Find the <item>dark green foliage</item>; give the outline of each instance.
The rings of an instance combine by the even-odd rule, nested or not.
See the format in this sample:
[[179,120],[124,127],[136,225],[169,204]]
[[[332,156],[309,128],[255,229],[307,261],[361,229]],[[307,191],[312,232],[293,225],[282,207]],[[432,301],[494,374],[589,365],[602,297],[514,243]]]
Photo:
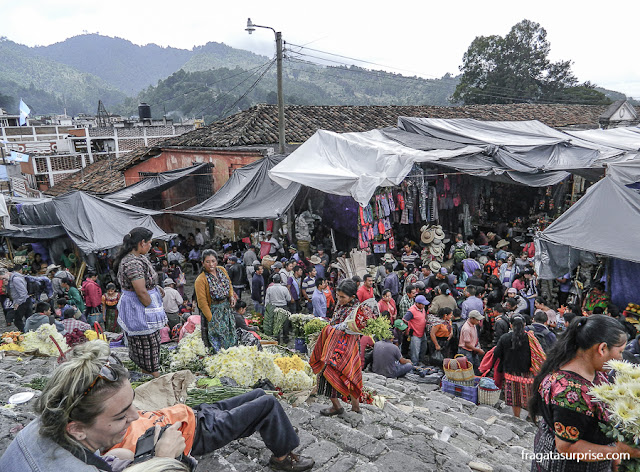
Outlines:
[[463,57],[463,63],[460,69],[463,73],[452,97],[452,101],[466,104],[509,103],[572,103],[595,104],[609,103],[608,99],[588,83],[580,85],[571,71],[571,61],[552,62],[548,59],[550,45],[546,38],[546,31],[537,23],[528,20],[524,20],[514,26],[506,36],[482,36],[476,37]]

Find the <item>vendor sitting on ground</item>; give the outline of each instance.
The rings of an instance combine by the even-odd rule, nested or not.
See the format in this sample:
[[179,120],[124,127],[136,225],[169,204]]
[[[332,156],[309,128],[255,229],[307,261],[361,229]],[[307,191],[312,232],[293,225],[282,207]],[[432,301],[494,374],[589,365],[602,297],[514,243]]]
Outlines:
[[128,372],[110,352],[108,344],[100,341],[91,341],[75,348],[71,359],[57,368],[38,399],[36,409],[41,415],[19,433],[0,460],[0,470],[21,472],[50,470],[71,471],[90,471],[101,470],[119,472],[132,463],[137,441],[150,427],[172,425],[162,434],[150,456],[175,458],[182,454],[200,455],[209,453],[241,437],[248,437],[257,431],[273,454],[268,465],[277,470],[302,471],[312,469],[314,460],[292,453],[301,442],[277,399],[260,389],[213,404],[202,404],[193,409],[181,403],[155,412],[138,411],[133,405],[134,392],[130,384]]
[[410,360],[402,357],[400,349],[396,345],[391,342],[391,339],[384,339],[376,342],[373,349],[373,356],[372,371],[377,374],[382,375],[388,378],[396,378],[401,377],[412,371],[413,366]]

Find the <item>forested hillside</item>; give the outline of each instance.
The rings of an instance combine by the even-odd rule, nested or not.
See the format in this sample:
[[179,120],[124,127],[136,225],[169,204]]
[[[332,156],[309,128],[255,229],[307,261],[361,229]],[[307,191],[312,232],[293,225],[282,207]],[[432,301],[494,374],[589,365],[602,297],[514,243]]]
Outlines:
[[70,38],[64,41],[47,46],[34,48],[34,52],[41,56],[70,66],[80,71],[95,75],[130,96],[137,94],[145,87],[156,84],[158,80],[166,78],[184,65],[193,55],[192,51],[174,48],[163,48],[154,44],[139,46],[125,39],[108,37],[95,34],[87,34]]
[[[425,104],[448,105],[448,98],[457,84],[456,78],[447,77],[437,80],[429,80],[358,68],[330,67],[285,63],[283,85],[286,103],[302,105],[417,105]],[[276,103],[277,97],[276,90],[275,65],[267,71],[268,63],[252,70],[225,68],[205,71],[189,72],[182,70],[144,91],[135,99],[128,100],[119,112],[126,114],[134,113],[138,102],[143,101],[151,105],[154,116],[160,117],[164,112],[176,119],[184,117],[203,117],[207,123],[224,117],[258,103]],[[257,81],[263,72],[265,77]]]
[[31,106],[33,114],[54,112],[62,113],[65,106],[70,114],[96,110],[99,98],[108,106],[124,101],[126,95],[96,76],[81,72],[64,64],[40,56],[27,46],[21,45],[4,38],[0,38],[0,93],[17,98],[21,96]]

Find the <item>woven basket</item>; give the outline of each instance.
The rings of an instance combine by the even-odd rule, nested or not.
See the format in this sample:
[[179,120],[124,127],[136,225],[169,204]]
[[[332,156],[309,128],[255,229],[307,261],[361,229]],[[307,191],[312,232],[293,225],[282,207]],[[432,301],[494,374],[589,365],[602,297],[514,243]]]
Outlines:
[[[475,377],[474,369],[469,361],[469,367],[465,369],[458,368],[456,369],[452,369],[448,368],[448,364],[446,359],[443,364],[443,368],[446,377],[449,381],[460,384],[462,382],[473,381]],[[455,361],[458,357],[467,358],[461,354],[457,354],[454,358]]]
[[480,404],[488,405],[493,406],[499,401],[500,397],[501,389],[489,389],[481,387],[478,387],[478,400]]

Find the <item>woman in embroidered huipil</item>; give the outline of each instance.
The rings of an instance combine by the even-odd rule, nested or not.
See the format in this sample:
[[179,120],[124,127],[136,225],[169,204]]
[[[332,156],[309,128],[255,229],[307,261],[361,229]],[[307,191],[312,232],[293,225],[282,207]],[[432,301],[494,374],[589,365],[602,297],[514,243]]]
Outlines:
[[530,414],[539,420],[539,428],[534,441],[534,451],[540,459],[532,462],[531,470],[538,472],[556,471],[560,472],[571,471],[591,472],[610,471],[613,464],[611,460],[592,462],[553,458],[560,453],[629,453],[633,457],[640,457],[640,450],[612,440],[606,437],[599,427],[599,423],[608,421],[608,414],[603,405],[594,401],[588,392],[591,387],[608,381],[603,371],[605,363],[612,359],[621,359],[627,338],[624,329],[616,319],[601,315],[575,318],[549,354],[533,385],[533,396],[529,405]]
[[202,252],[202,263],[203,269],[201,273],[196,279],[194,287],[199,308],[203,317],[202,326],[206,325],[208,342],[215,354],[221,349],[225,349],[237,345],[237,338],[235,324],[235,318],[231,307],[235,302],[235,295],[228,275],[225,269],[217,265],[217,253],[210,248]]

